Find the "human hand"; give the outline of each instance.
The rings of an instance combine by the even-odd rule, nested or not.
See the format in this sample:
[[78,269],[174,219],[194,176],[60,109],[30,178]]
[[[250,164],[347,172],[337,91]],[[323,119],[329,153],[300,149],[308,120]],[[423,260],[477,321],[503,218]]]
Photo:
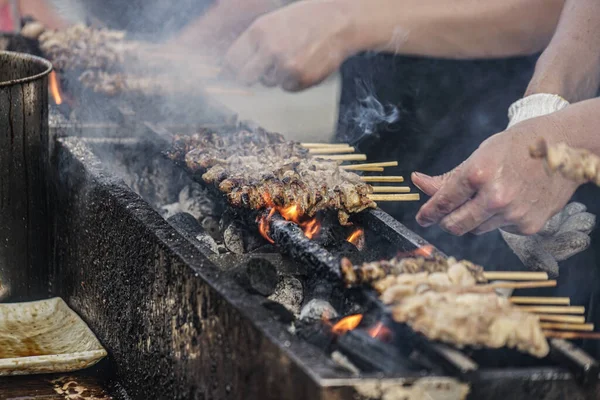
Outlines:
[[442,228],[455,235],[462,235],[468,232],[480,234],[504,227],[506,231],[519,234],[531,235],[537,233],[544,225],[546,221],[560,210],[569,200],[578,185],[557,175],[549,176],[540,165],[529,157],[528,148],[537,138],[543,136],[553,141],[564,141],[566,136],[562,127],[552,117],[548,116],[521,122],[506,130],[489,138],[464,162],[452,171],[441,176],[433,177],[417,173],[412,176],[413,183],[432,198],[422,207],[417,215],[417,220],[423,227],[439,223]]
[[553,278],[557,277],[559,273],[558,262],[565,260],[576,254],[585,250],[589,247],[591,240],[589,236],[595,225],[596,218],[593,214],[586,212],[586,206],[580,203],[574,202],[569,204],[546,223],[543,229],[534,235],[527,236],[516,235],[500,230],[504,239],[524,265],[530,270],[545,271]]
[[250,85],[260,81],[267,86],[280,86],[287,91],[297,91],[319,83],[336,70],[347,57],[354,53],[353,42],[353,10],[350,2],[339,2],[328,0],[305,0],[260,17],[238,38],[225,55],[225,67],[235,78],[243,83]]

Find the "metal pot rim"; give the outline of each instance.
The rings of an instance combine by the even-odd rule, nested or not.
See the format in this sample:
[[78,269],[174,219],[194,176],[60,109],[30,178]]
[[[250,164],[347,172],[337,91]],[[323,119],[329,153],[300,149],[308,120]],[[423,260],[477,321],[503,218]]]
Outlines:
[[24,60],[36,62],[47,67],[45,70],[38,74],[22,78],[8,81],[0,81],[0,88],[17,84],[26,83],[34,81],[47,75],[52,71],[53,67],[50,61],[40,57],[24,53],[15,52],[9,51],[0,51],[0,55],[9,55]]

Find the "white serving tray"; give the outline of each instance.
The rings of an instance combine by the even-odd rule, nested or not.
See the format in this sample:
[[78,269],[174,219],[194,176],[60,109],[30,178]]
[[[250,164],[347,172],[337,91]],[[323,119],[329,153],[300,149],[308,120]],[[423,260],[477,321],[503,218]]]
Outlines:
[[0,304],[0,376],[67,372],[86,368],[96,363],[107,355],[106,351],[86,324],[60,297],[46,300],[22,303],[10,303]]

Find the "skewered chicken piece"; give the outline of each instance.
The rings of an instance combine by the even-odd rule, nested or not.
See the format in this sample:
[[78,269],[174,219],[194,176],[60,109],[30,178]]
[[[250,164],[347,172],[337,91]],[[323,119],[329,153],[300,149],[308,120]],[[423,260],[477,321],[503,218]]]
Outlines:
[[467,289],[441,291],[428,290],[423,293],[408,295],[392,307],[392,317],[396,322],[406,323],[414,330],[421,333],[430,339],[444,341],[460,347],[467,346],[483,346],[492,348],[511,347],[541,358],[548,354],[549,347],[541,328],[537,316],[519,310],[506,299],[494,293],[471,292]]
[[93,29],[79,23],[63,30],[47,30],[39,36],[40,48],[46,57],[50,59],[55,67],[60,70],[71,69],[85,70],[90,69],[98,69],[109,70],[124,64],[126,57],[132,56],[139,44],[125,40],[125,32],[105,29]]
[[[365,263],[359,266],[354,266],[349,259],[343,258],[341,264],[341,272],[344,282],[348,287],[363,284],[375,284],[376,282],[389,276],[400,276],[403,274],[416,274],[422,272],[426,272],[429,274],[437,273],[452,274],[459,269],[451,268],[457,264],[463,266],[473,279],[473,284],[478,283],[487,283],[483,268],[466,260],[457,261],[454,257],[444,258],[440,256],[436,256],[432,258],[419,257],[401,258],[395,258],[375,262]],[[456,277],[457,282],[463,280]]]
[[557,171],[565,177],[581,184],[588,182],[592,182],[600,186],[600,157],[584,149],[575,149],[570,147],[564,143],[559,143],[555,145],[548,145],[544,139],[540,139],[530,150],[531,156],[535,158],[543,158],[548,169],[553,172]]
[[233,156],[209,169],[202,177],[205,182],[215,184],[221,192],[226,193],[229,201],[234,206],[255,209],[269,208],[275,206],[285,207],[291,205],[296,205],[302,214],[311,217],[321,210],[332,209],[338,211],[338,219],[342,225],[348,225],[350,214],[376,207],[376,203],[367,196],[373,191],[371,186],[361,181],[359,175],[340,169],[337,163],[303,158],[289,158],[283,159],[274,155],[262,155],[256,156]]
[[283,159],[290,157],[304,157],[309,153],[296,142],[286,141],[282,135],[261,129],[249,130],[241,129],[235,132],[227,134],[219,134],[209,130],[204,130],[192,135],[179,135],[175,137],[172,148],[168,153],[169,157],[176,161],[185,162],[192,171],[205,170],[217,164],[224,164],[230,156],[263,156],[267,160],[276,157]]

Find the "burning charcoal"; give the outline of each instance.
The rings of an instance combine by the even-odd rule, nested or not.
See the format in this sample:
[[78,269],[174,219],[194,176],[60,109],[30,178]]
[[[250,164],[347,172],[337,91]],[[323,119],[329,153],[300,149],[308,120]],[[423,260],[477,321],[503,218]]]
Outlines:
[[302,309],[300,313],[300,320],[320,320],[324,318],[330,319],[335,318],[339,315],[330,303],[324,300],[318,299],[311,299]]
[[252,258],[246,265],[237,277],[240,284],[248,290],[252,292],[260,294],[267,297],[274,293],[279,282],[279,277],[276,269],[274,265],[266,259],[258,258]]
[[273,294],[268,298],[271,300],[281,304],[297,316],[300,312],[303,299],[303,287],[301,282],[297,279],[293,277],[286,276],[280,280]]
[[219,248],[217,244],[213,238],[211,236],[204,232],[204,233],[200,234],[195,237],[198,241],[211,250],[214,254],[219,254]]
[[225,245],[227,249],[236,254],[245,254],[244,231],[245,231],[241,224],[235,222],[230,224],[223,232],[223,238]]

